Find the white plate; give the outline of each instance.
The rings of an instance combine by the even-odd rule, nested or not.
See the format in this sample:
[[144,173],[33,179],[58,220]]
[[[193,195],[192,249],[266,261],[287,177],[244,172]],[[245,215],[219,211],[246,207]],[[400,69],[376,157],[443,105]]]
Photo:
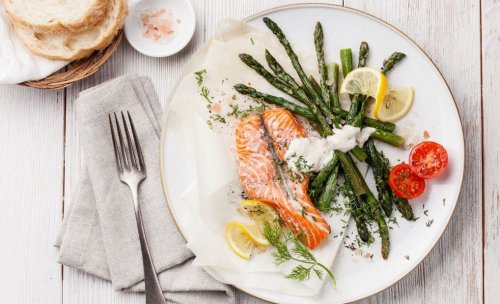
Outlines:
[[[446,227],[455,208],[461,187],[464,167],[464,143],[462,127],[456,106],[449,88],[436,67],[424,52],[410,39],[397,29],[374,17],[358,11],[338,6],[317,4],[284,6],[259,13],[248,18],[247,21],[256,27],[267,30],[262,21],[263,16],[269,16],[278,23],[293,44],[301,43],[302,48],[308,45],[313,53],[313,32],[315,23],[321,20],[325,33],[326,58],[338,61],[338,50],[347,47],[357,50],[360,41],[368,41],[370,48],[369,65],[377,67],[392,51],[401,51],[407,55],[405,61],[392,71],[388,78],[390,86],[413,86],[416,92],[413,106],[408,115],[398,122],[398,126],[407,126],[421,134],[426,130],[431,135],[430,139],[439,142],[447,148],[449,155],[449,166],[446,175],[429,182],[425,194],[412,202],[415,214],[420,219],[414,223],[399,219],[399,226],[391,231],[391,252],[388,261],[381,260],[379,253],[379,244],[372,244],[367,251],[376,253],[373,260],[366,259],[343,247],[335,261],[333,269],[337,279],[336,290],[330,286],[324,288],[318,299],[307,299],[261,290],[244,290],[245,292],[269,301],[283,303],[342,303],[355,301],[372,295],[389,287],[401,279],[419,264],[435,245]],[[189,182],[190,177],[181,170],[186,167],[185,159],[179,145],[179,140],[165,131],[162,136],[161,151],[162,180],[170,209],[182,233],[183,230],[183,217],[187,216],[179,202],[178,186]],[[382,147],[387,156],[394,162],[407,159],[408,151],[403,151],[383,145]],[[217,278],[217,273],[210,269],[206,270]],[[163,131],[169,122],[167,113]],[[238,287],[238,282],[232,282],[234,286]],[[188,240],[190,235],[184,235]]]

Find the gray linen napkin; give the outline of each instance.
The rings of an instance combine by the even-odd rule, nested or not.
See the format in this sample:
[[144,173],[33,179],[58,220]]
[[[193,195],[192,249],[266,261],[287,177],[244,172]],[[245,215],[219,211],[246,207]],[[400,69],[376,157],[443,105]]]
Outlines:
[[121,183],[117,171],[111,141],[108,118],[108,113],[128,110],[133,118],[145,157],[147,177],[140,187],[139,196],[141,200],[145,229],[153,259],[166,299],[174,303],[235,303],[235,294],[233,288],[216,281],[200,268],[192,266],[193,255],[187,248],[168,211],[161,186],[158,154],[160,133],[161,108],[151,82],[148,78],[135,75],[125,75],[80,93],[76,106],[77,122],[80,134],[83,154],[86,166],[77,185],[71,209],[65,219],[55,246],[59,247],[59,263],[111,281],[114,289],[139,292],[144,291],[142,259],[131,193],[127,186]]

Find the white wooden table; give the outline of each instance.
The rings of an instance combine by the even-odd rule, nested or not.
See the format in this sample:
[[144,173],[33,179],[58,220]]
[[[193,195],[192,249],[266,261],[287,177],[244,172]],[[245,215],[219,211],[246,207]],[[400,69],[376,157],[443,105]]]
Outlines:
[[[52,246],[66,210],[71,203],[80,165],[78,131],[75,127],[74,101],[80,91],[122,74],[133,72],[151,77],[163,103],[186,62],[197,48],[213,33],[218,21],[226,17],[241,18],[263,9],[298,1],[276,0],[193,0],[198,24],[195,36],[187,48],[179,54],[166,59],[152,59],[137,53],[126,42],[101,70],[93,76],[64,90],[56,91],[43,91],[16,86],[0,86],[0,303],[13,304],[35,303],[72,304],[145,303],[142,295],[113,292],[109,283],[66,267],[56,264],[57,250]],[[453,93],[461,115],[466,141],[466,172],[459,203],[450,224],[438,244],[424,261],[404,279],[389,289],[363,302],[366,303],[500,303],[500,174],[498,170],[500,161],[500,102],[498,95],[500,88],[500,0],[461,0],[393,1],[332,0],[327,2],[363,10],[393,24],[414,39],[429,55],[444,75]]]

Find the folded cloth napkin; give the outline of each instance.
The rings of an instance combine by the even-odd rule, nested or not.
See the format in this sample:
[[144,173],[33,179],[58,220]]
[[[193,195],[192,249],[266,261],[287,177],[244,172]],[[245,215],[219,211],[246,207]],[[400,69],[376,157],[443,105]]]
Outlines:
[[61,231],[56,243],[59,248],[59,263],[111,281],[114,289],[138,292],[144,291],[142,258],[131,193],[127,185],[121,183],[117,171],[112,145],[108,117],[108,113],[123,111],[129,111],[134,121],[145,159],[147,175],[139,190],[139,195],[146,233],[155,267],[159,275],[160,282],[167,300],[174,303],[235,303],[234,289],[211,278],[202,268],[192,266],[193,255],[187,248],[167,208],[161,184],[158,153],[160,133],[161,107],[151,82],[148,78],[135,75],[126,75],[110,81],[88,90],[81,92],[76,104],[77,121],[85,164],[71,204],[71,209],[65,217]]
[[16,35],[9,18],[5,13],[1,3],[0,5],[0,84],[15,84],[30,80],[37,80],[42,79],[60,69],[69,63],[65,61],[54,61],[34,54],[27,49]]

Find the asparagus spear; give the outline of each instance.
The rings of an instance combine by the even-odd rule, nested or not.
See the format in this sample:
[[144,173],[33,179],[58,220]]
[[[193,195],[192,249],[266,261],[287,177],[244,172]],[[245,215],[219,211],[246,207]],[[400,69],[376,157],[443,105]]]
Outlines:
[[359,55],[358,62],[358,68],[361,68],[366,66],[367,59],[368,57],[369,47],[367,43],[363,41],[360,45]]
[[338,163],[338,159],[335,155],[335,153],[332,154],[334,155],[330,161],[321,172],[320,171],[314,180],[311,185],[312,188],[319,188],[324,184],[335,167]]
[[370,165],[372,166],[377,190],[378,194],[378,201],[387,216],[390,217],[392,213],[392,198],[391,194],[387,188],[387,180],[385,172],[384,165],[374,144],[370,138],[365,144],[365,149],[369,155]]
[[344,77],[344,79],[347,75],[349,73],[353,70],[352,63],[352,52],[350,48],[346,48],[348,49],[341,49],[340,52],[340,56],[342,68],[342,70]]
[[[338,89],[339,85],[339,65],[336,63],[332,63],[327,65],[327,73],[328,77],[327,78],[328,84],[330,88],[331,103],[330,108],[331,106],[332,111],[334,111],[334,109],[340,109],[339,93]],[[334,114],[336,114],[335,111]]]
[[411,205],[409,204],[408,200],[404,199],[401,198],[395,195],[393,191],[389,189],[390,193],[393,198],[393,202],[394,202],[398,210],[406,220],[414,220],[414,216]]
[[357,94],[353,94],[351,99],[351,103],[348,114],[347,119],[347,123],[353,125],[355,118],[358,114],[360,109],[360,102],[361,96]]
[[270,68],[275,74],[277,77],[294,89],[302,89],[300,86],[290,74],[286,72],[283,68],[277,61],[273,55],[272,55],[266,48],[265,53],[266,60]]
[[351,214],[356,224],[357,231],[360,238],[363,242],[369,242],[370,238],[370,234],[368,230],[366,225],[365,214],[362,209],[359,202],[357,197],[355,196],[350,182],[346,180],[343,186],[343,193],[348,200],[348,204],[350,207]]
[[[358,124],[360,125],[359,121],[360,120],[359,114],[364,106],[363,104],[366,102],[365,98],[360,95],[356,94],[352,96],[352,99],[349,114],[347,118],[347,122],[353,125]],[[369,48],[367,42],[361,42],[359,52],[358,67],[365,67],[368,56]],[[341,58],[342,62],[346,62],[347,67],[351,67],[352,71],[352,56],[349,48],[348,51],[341,52]],[[354,123],[357,117],[358,122]],[[345,76],[348,74],[344,74],[344,78]],[[362,113],[364,114],[364,110]],[[346,72],[349,73],[350,71]]]
[[379,233],[381,238],[381,251],[383,259],[387,259],[390,251],[390,245],[389,230],[386,222],[384,216],[383,216],[378,203],[376,199],[373,194],[370,192],[365,195],[365,201],[370,210],[370,214],[372,214],[376,222],[379,229]]
[[385,131],[378,129],[376,129],[374,133],[371,134],[371,138],[387,143],[395,147],[401,147],[404,143],[404,138],[396,134],[395,134]]
[[354,194],[364,200],[368,208],[368,212],[377,223],[382,242],[381,254],[384,259],[387,259],[390,249],[389,231],[387,224],[376,199],[368,187],[359,170],[353,162],[351,158],[347,155],[336,150],[336,154],[339,159],[345,174],[346,180],[350,182],[353,188]]
[[321,94],[323,101],[327,106],[327,107],[331,108],[331,102],[330,104],[331,96],[330,97],[331,92],[327,84],[327,68],[325,63],[324,54],[324,50],[323,46],[324,40],[323,28],[320,22],[316,22],[316,27],[314,33],[314,42],[317,56],[318,68],[320,76],[320,88]]
[[361,126],[365,117],[366,107],[368,103],[369,97],[367,96],[361,96],[361,101],[359,106],[359,110],[358,112],[355,116],[352,122],[352,125],[357,126]]
[[[247,86],[243,84],[235,84],[234,89],[239,93],[250,96],[257,99],[260,99],[268,103],[277,105],[289,110],[294,113],[301,116],[313,121],[318,121],[318,117],[316,115],[311,109],[300,106],[283,98],[274,96],[268,94],[262,93],[251,87]],[[328,126],[325,127],[329,130]]]
[[370,191],[363,177],[354,163],[350,157],[345,153],[336,150],[335,153],[338,158],[343,169],[347,181],[348,179],[350,183],[356,196],[359,197],[369,192]]
[[335,168],[339,165],[338,159],[333,151],[333,156],[327,165],[319,172],[310,185],[309,190],[310,188],[310,196],[312,200],[315,204],[319,201],[319,196],[323,193],[322,189],[325,184]]
[[[332,200],[335,193],[335,188],[337,181],[339,173],[339,165],[337,164],[334,168],[327,181],[324,191],[320,197],[318,201],[317,206],[318,210],[323,211],[327,211],[330,209],[330,205]],[[338,158],[337,161],[338,163]]]
[[321,88],[319,84],[316,80],[312,75],[309,75],[308,78],[312,85],[315,91],[318,96],[321,96]]
[[391,70],[394,66],[394,65],[406,57],[405,53],[395,52],[389,56],[390,57],[383,61],[383,67],[381,68],[381,72],[385,74]]
[[[365,96],[355,95],[353,99],[351,108],[349,113],[348,120],[352,125],[357,126],[361,126],[364,115],[366,110],[366,106],[368,102],[368,97]],[[360,45],[358,63],[358,68],[365,67],[368,57],[369,47],[367,43],[363,41]]]

